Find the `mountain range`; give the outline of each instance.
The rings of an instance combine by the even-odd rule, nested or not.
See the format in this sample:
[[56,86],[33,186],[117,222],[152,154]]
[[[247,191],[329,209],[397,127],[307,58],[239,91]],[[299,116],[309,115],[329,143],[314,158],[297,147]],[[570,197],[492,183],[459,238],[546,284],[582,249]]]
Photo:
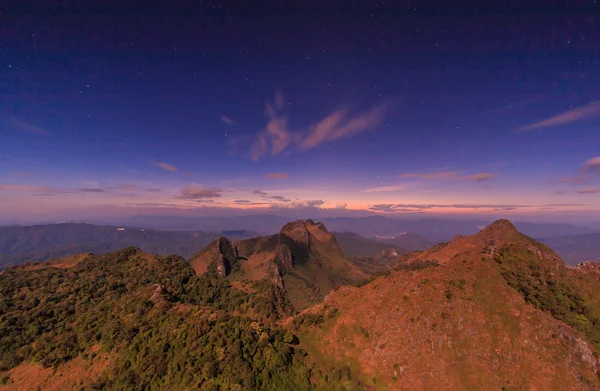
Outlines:
[[594,390],[600,388],[600,264],[590,262],[568,268],[549,247],[519,232],[511,222],[499,219],[472,236],[458,236],[427,249],[403,253],[384,251],[390,261],[386,271],[370,276],[347,260],[337,240],[322,223],[301,220],[286,224],[276,234],[235,241],[220,235],[187,261],[179,256],[156,256],[131,247],[103,255],[85,253],[44,263],[30,263],[7,268],[0,273],[0,381],[4,389],[118,389],[287,390],[474,390]]

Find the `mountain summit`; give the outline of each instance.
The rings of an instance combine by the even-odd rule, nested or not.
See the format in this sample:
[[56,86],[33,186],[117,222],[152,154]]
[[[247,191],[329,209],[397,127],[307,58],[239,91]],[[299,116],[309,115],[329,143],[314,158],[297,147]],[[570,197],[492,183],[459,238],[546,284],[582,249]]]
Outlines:
[[[509,220],[498,220],[473,236],[459,237],[430,249],[401,256],[392,272],[361,287],[343,287],[331,293],[322,303],[303,312],[291,324],[305,335],[307,349],[314,349],[321,357],[338,357],[339,362],[353,362],[366,386],[385,389],[433,389],[456,390],[479,389],[600,390],[598,353],[600,346],[600,307],[596,298],[600,287],[597,275],[589,267],[567,268],[551,249],[517,231]],[[306,319],[320,319],[318,326],[308,323]]]
[[219,238],[190,259],[190,263],[198,275],[213,271],[241,287],[250,285],[252,281],[267,280],[284,290],[297,309],[302,309],[322,299],[332,290],[341,285],[366,279],[365,275],[355,266],[346,260],[340,247],[335,238],[322,223],[316,223],[312,220],[299,220],[284,225],[278,234],[242,240],[233,243],[225,238]]

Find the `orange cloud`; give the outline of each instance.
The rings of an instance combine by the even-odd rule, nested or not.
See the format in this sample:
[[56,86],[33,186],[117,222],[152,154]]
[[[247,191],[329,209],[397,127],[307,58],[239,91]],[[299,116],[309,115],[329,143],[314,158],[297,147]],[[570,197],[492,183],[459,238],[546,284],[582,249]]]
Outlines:
[[562,113],[558,115],[521,128],[519,130],[534,130],[542,128],[558,126],[578,121],[584,119],[600,115],[600,101],[594,101],[587,104]]
[[154,165],[164,170],[171,172],[177,172],[178,170],[178,168],[172,165],[166,163],[160,162],[156,162],[158,163],[154,163]]

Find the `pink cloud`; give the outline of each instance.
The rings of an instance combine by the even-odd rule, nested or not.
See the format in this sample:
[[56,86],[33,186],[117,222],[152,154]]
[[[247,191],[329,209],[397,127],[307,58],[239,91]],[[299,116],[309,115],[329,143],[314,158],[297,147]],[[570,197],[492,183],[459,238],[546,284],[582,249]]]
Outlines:
[[309,150],[323,143],[330,142],[338,139],[351,137],[376,127],[381,123],[387,110],[391,104],[387,103],[376,106],[365,112],[354,115],[351,115],[347,109],[340,109],[333,112],[315,124],[304,130],[292,131],[289,127],[288,117],[280,112],[284,105],[284,100],[282,95],[278,93],[275,99],[275,104],[268,102],[265,109],[265,116],[267,120],[267,125],[255,138],[250,147],[250,157],[254,160],[258,160],[262,157],[269,154],[275,156],[280,154],[289,148],[295,146],[303,150]]
[[221,197],[223,189],[217,188],[205,188],[201,186],[186,186],[181,190],[181,194],[179,199],[194,200],[206,199],[217,198]]
[[491,180],[497,177],[499,174],[483,172],[470,175],[466,176],[462,176],[460,172],[456,171],[443,171],[445,172],[429,173],[424,174],[412,173],[405,173],[397,176],[400,178],[418,178],[422,179],[445,180],[462,180],[478,182],[483,182]]
[[177,172],[178,170],[178,168],[172,165],[166,163],[160,162],[156,162],[158,163],[154,163],[154,165],[164,170],[171,172]]
[[590,187],[586,188],[583,188],[577,191],[578,194],[593,194],[600,193],[600,188],[597,188]]
[[284,173],[278,172],[274,173],[268,173],[264,174],[264,177],[267,179],[279,180],[288,179],[288,175]]
[[584,162],[582,166],[585,170],[596,171],[600,173],[600,156],[595,157],[591,158]]
[[584,119],[600,115],[600,101],[594,101],[587,104],[565,112],[555,116],[521,128],[519,130],[533,130],[562,125],[574,122]]

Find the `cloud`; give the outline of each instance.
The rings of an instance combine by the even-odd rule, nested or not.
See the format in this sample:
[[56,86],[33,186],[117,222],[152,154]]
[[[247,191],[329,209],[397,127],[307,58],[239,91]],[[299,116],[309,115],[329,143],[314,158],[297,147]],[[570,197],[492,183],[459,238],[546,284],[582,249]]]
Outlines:
[[600,156],[598,156],[589,159],[583,163],[582,168],[589,171],[594,171],[598,173],[600,173]]
[[588,179],[584,177],[568,177],[566,178],[562,178],[557,182],[562,183],[576,185],[583,185],[587,183]]
[[562,195],[566,194],[566,192],[561,190],[557,190],[559,191],[555,191],[554,194],[557,195]]
[[390,212],[404,212],[419,211],[442,208],[453,209],[483,209],[506,210],[515,210],[518,208],[530,207],[532,205],[506,204],[377,204],[368,206],[371,211]]
[[291,202],[291,200],[285,197],[277,195],[273,196],[262,196],[262,198],[264,198],[278,201],[283,202]]
[[287,116],[281,113],[284,103],[283,95],[277,93],[274,104],[268,102],[264,112],[267,122],[265,128],[259,132],[251,143],[250,156],[252,160],[258,160],[262,157],[269,154],[275,156],[280,154],[292,146],[305,150],[311,149],[323,143],[330,142],[338,139],[351,137],[376,127],[381,123],[391,103],[380,104],[364,112],[354,115],[350,113],[348,109],[337,109],[318,122],[305,129],[292,131],[289,127],[289,121]]
[[8,191],[23,192],[27,192],[35,196],[46,196],[48,197],[60,194],[66,194],[74,192],[70,189],[55,188],[44,186],[31,185],[17,184],[0,184],[0,191],[4,190]]
[[590,187],[586,188],[583,188],[577,191],[578,194],[593,194],[600,193],[600,188],[597,188]]
[[37,126],[24,121],[19,120],[13,117],[4,121],[5,125],[21,131],[33,134],[48,136],[49,132]]
[[323,205],[325,202],[322,200],[307,200],[309,201],[305,201],[305,204],[310,207],[314,207]]
[[205,188],[201,186],[186,186],[181,190],[181,194],[178,199],[192,200],[196,200],[218,198],[222,196],[223,189],[217,188]]
[[113,188],[117,190],[132,191],[137,190],[140,188],[136,185],[130,184],[122,184]]
[[553,117],[520,128],[520,130],[534,130],[542,128],[552,127],[566,124],[578,121],[595,116],[600,115],[600,101],[594,101],[587,104],[565,112]]
[[105,192],[105,190],[100,188],[81,188],[77,190],[81,192],[96,193],[101,193]]
[[171,172],[176,172],[178,171],[177,167],[174,166],[166,163],[160,162],[155,162],[154,165],[164,170]]
[[264,174],[264,177],[267,179],[279,180],[288,179],[288,175],[284,173],[278,172],[274,173],[268,173]]
[[249,200],[234,200],[233,202],[237,204],[249,204],[252,202]]
[[399,191],[404,189],[408,186],[404,185],[392,185],[388,186],[384,186],[365,189],[364,188],[363,192],[373,193],[371,192],[390,192]]
[[235,125],[235,122],[233,120],[228,117],[224,115],[221,115],[220,118],[223,123],[227,125],[231,126]]
[[399,178],[412,178],[431,179],[454,180],[459,178],[460,173],[456,171],[447,171],[441,172],[424,174],[410,173],[406,173],[398,175]]
[[154,188],[148,188],[150,189],[146,189],[143,191],[148,192],[162,192],[162,189]]
[[483,173],[479,173],[472,175],[468,176],[464,179],[466,180],[478,182],[483,182],[491,180],[497,177],[498,175],[493,173],[489,173],[481,172]]
[[402,179],[413,178],[427,179],[438,180],[462,180],[478,182],[483,182],[491,180],[499,176],[498,174],[485,172],[478,173],[470,175],[464,176],[458,171],[443,171],[445,172],[427,173],[423,174],[415,173],[406,173],[398,175],[398,178],[404,178]]
[[260,190],[254,190],[252,193],[256,195],[263,196],[267,196],[267,193]]

